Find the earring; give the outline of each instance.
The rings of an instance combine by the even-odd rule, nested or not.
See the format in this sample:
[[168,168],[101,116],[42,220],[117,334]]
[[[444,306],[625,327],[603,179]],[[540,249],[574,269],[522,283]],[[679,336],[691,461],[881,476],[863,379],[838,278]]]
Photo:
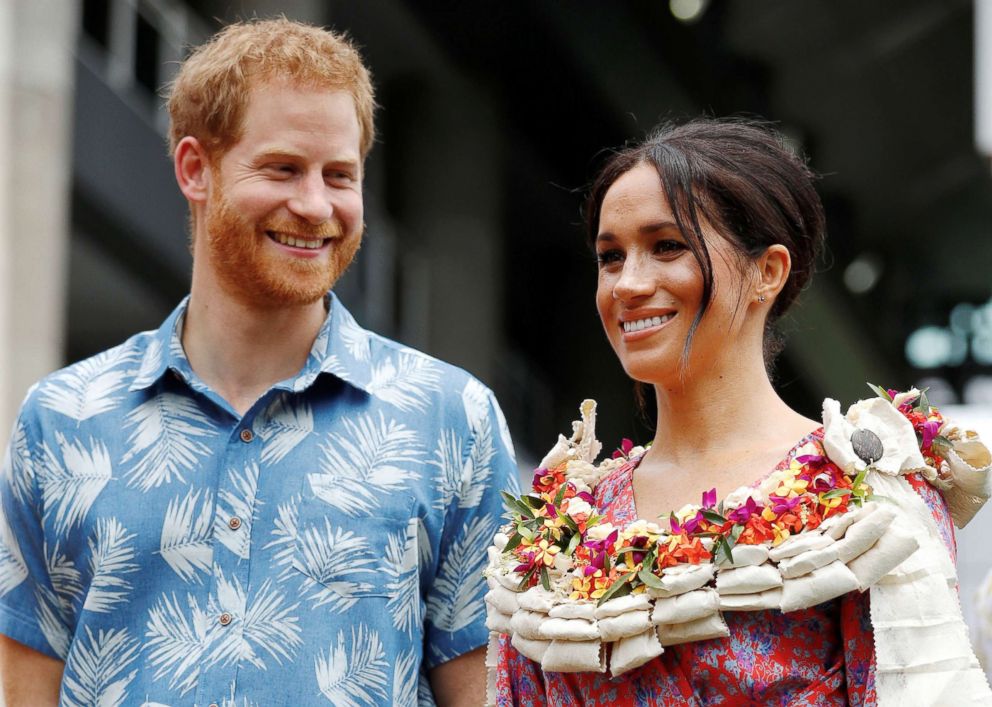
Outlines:
[[760,296],[759,294],[758,300],[761,304],[762,303],[766,302],[766,296],[763,294],[761,294]]

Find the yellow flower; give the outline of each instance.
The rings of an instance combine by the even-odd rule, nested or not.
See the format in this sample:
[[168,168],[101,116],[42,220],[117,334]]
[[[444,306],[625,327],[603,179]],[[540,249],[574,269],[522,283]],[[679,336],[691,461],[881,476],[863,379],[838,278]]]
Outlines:
[[543,564],[550,567],[554,564],[554,558],[560,551],[559,546],[550,545],[546,539],[542,539],[535,547],[535,564]]
[[780,527],[776,524],[772,527],[774,534],[773,543],[774,547],[780,544],[790,537],[791,533],[789,529]]
[[828,492],[825,492],[818,494],[818,502],[827,509],[832,509],[838,507],[842,502],[844,500],[842,496],[837,496],[827,499],[825,497]]
[[805,492],[809,484],[807,480],[798,479],[795,475],[789,474],[782,481],[779,487],[775,490],[775,495],[785,498],[794,497],[799,495]]
[[573,590],[569,598],[575,600],[588,599],[598,599],[605,593],[608,587],[608,578],[604,577],[602,570],[597,570],[591,575],[573,578],[572,585]]

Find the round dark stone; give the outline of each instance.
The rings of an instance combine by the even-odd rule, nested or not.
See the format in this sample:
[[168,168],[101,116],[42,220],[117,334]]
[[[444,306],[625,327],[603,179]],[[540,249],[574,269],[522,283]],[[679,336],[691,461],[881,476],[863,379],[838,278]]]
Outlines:
[[882,458],[883,454],[883,447],[881,439],[875,433],[870,430],[860,428],[855,430],[851,437],[851,442],[855,454],[867,464],[872,464]]

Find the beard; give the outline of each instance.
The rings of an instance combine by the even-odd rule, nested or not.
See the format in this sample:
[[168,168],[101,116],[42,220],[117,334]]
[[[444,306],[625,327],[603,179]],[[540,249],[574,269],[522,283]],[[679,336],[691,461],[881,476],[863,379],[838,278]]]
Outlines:
[[[207,255],[221,287],[235,298],[253,307],[274,308],[312,304],[325,296],[351,263],[361,244],[361,232],[346,233],[337,218],[316,226],[303,219],[288,217],[270,217],[255,223],[241,215],[224,196],[223,188],[219,185],[211,195],[207,212]],[[286,232],[313,238],[332,238],[327,253],[313,258],[297,257],[279,252],[278,247],[267,243],[267,232]]]

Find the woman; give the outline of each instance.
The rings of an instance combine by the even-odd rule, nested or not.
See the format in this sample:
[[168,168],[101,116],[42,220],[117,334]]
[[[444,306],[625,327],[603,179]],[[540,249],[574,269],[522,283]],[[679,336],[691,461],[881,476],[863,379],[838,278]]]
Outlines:
[[[842,478],[824,450],[822,424],[791,409],[773,389],[766,366],[778,346],[772,328],[809,281],[824,238],[824,215],[810,172],[774,132],[756,122],[702,119],[660,129],[643,143],[613,154],[594,182],[587,205],[587,223],[599,270],[596,302],[606,335],[629,377],[654,390],[658,423],[652,445],[602,478],[589,496],[571,487],[567,495],[590,499],[594,512],[570,516],[583,520],[598,513],[617,529],[640,519],[659,519],[681,533],[689,515],[673,513],[714,487],[721,496],[741,487],[756,487],[773,472],[816,462],[836,471],[845,490],[822,494],[815,522],[804,516],[810,528],[858,495],[861,481]],[[873,705],[876,701],[873,635],[867,593],[850,592],[833,600],[786,613],[777,610],[723,611],[714,639],[670,643],[663,651],[649,631],[644,645],[655,657],[616,678],[605,672],[551,672],[516,650],[529,642],[501,636],[495,670],[497,704],[542,705]],[[593,543],[551,548],[557,554],[582,553],[599,586],[555,575],[557,558],[540,550],[524,552],[510,529],[511,544],[502,556],[524,562],[509,577],[525,586],[549,586],[548,602],[591,604],[610,584],[601,564],[589,566],[589,546],[607,541],[601,532]],[[950,516],[942,495],[916,475],[910,478],[953,554]],[[718,537],[720,522],[710,522],[731,507],[704,497],[704,508],[694,517]],[[642,575],[628,573],[630,599],[658,584],[657,577],[632,590]],[[561,526],[558,508],[546,522],[559,536],[575,525]],[[789,530],[770,529],[767,545],[779,544]],[[699,552],[720,555],[711,538]],[[574,619],[582,612],[550,614]],[[625,555],[642,562],[644,552]],[[578,582],[569,599],[569,581]],[[653,550],[649,561],[661,565]],[[606,652],[598,654],[605,670]]]

